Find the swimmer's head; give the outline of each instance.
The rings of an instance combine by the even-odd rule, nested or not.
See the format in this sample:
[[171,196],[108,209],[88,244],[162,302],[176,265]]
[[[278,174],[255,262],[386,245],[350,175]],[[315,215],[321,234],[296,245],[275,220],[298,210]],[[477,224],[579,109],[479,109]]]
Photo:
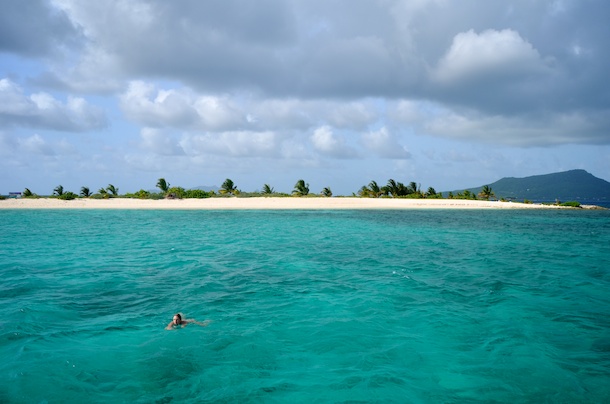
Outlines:
[[176,325],[178,325],[182,323],[182,317],[180,313],[178,313],[173,316],[173,323]]

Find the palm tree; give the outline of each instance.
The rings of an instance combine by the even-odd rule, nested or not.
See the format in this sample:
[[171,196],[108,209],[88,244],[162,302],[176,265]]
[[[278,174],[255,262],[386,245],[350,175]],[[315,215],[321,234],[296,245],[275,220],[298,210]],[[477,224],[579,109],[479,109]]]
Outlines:
[[158,188],[165,194],[167,193],[170,187],[170,185],[164,178],[160,178],[157,183],[156,186]]
[[232,180],[227,178],[223,183],[220,190],[218,191],[222,194],[227,194],[232,195],[236,193],[237,189],[233,181]]
[[371,197],[371,190],[366,186],[362,186],[360,190],[358,191],[358,195],[362,197]]
[[383,193],[382,189],[380,188],[376,182],[374,180],[369,183],[368,188],[370,189],[372,196],[377,197],[381,196]]
[[321,194],[326,197],[332,197],[332,192],[330,188],[329,187],[325,187],[322,191]]
[[415,182],[410,182],[410,183],[406,190],[408,196],[409,195],[416,194],[420,194],[420,186]]
[[392,179],[390,179],[389,181],[388,179],[388,184],[382,188],[383,193],[387,195],[388,194],[392,195],[392,197],[396,197],[408,195],[408,188],[403,184]]
[[478,195],[480,197],[486,200],[488,200],[492,197],[495,197],[495,195],[492,189],[489,185],[484,185]]
[[29,197],[33,196],[33,193],[27,188],[26,187],[23,193],[24,198],[25,197]]
[[109,194],[108,193],[106,189],[104,188],[100,188],[98,191],[98,193],[105,196]]
[[108,192],[114,196],[118,196],[118,188],[111,184],[109,184],[107,188],[106,188]]
[[305,181],[301,179],[296,182],[294,189],[292,193],[298,196],[305,196],[309,194],[309,185],[304,182]]
[[80,195],[83,197],[90,197],[91,195],[90,189],[88,187],[82,186],[84,187],[81,187]]
[[436,196],[437,194],[434,188],[433,187],[429,187],[426,193],[427,198],[428,197],[432,196]]
[[274,188],[270,187],[268,184],[264,184],[262,192],[263,193],[261,194],[270,195],[275,193]]
[[389,179],[387,184],[386,185],[382,187],[382,191],[383,191],[385,195],[390,195],[395,196],[395,194],[398,188],[397,185],[396,181],[392,179]]
[[458,199],[476,199],[476,197],[474,193],[473,193],[469,190],[464,190],[463,193],[458,193]]
[[56,186],[53,192],[53,195],[60,196],[64,194],[64,189],[62,185],[58,185],[57,188]]
[[360,196],[365,197],[373,197],[377,198],[386,193],[383,188],[380,188],[377,183],[374,180],[370,182],[368,186],[363,186],[358,193]]

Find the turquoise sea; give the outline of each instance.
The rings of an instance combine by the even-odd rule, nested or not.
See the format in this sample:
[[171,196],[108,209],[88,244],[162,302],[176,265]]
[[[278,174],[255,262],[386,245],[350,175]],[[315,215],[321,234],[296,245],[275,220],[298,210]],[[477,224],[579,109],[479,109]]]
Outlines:
[[[601,403],[610,401],[610,211],[543,210],[243,211],[0,210],[0,403],[190,403],[207,402],[250,403]],[[174,331],[163,330],[176,311],[198,320],[213,320],[207,328],[193,324]]]

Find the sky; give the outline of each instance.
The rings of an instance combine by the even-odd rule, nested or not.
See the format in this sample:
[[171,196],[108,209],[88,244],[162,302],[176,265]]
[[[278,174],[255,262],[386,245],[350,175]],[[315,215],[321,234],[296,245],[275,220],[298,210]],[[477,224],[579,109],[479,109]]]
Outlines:
[[156,0],[0,0],[0,194],[28,189],[40,195],[49,195],[57,185],[78,194],[83,186],[95,191],[111,184],[124,193],[155,189],[158,178],[187,189],[202,186],[219,186],[229,177],[242,192],[255,192],[267,184],[279,192],[291,193],[297,181],[303,179],[315,194],[328,186],[335,195],[351,195],[374,180],[382,186],[390,179],[440,191],[458,190],[492,183],[504,177],[523,177],[583,168],[597,177],[610,181],[610,2],[603,0],[339,0],[176,1]]

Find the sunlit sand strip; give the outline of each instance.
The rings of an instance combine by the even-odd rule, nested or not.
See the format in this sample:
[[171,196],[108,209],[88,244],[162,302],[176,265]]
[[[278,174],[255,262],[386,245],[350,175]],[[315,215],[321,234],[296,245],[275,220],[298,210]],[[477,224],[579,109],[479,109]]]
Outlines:
[[14,199],[0,200],[0,209],[132,209],[145,210],[150,209],[183,210],[272,210],[297,209],[316,209],[320,210],[331,209],[450,209],[454,208],[461,209],[556,209],[561,207],[546,205],[509,202],[448,199],[411,199],[334,197],[330,198],[314,197],[263,197],[241,198],[227,198],[188,199],[178,200],[146,200],[119,198],[114,198],[106,200],[88,199],[78,199],[66,201],[51,198],[29,199]]

